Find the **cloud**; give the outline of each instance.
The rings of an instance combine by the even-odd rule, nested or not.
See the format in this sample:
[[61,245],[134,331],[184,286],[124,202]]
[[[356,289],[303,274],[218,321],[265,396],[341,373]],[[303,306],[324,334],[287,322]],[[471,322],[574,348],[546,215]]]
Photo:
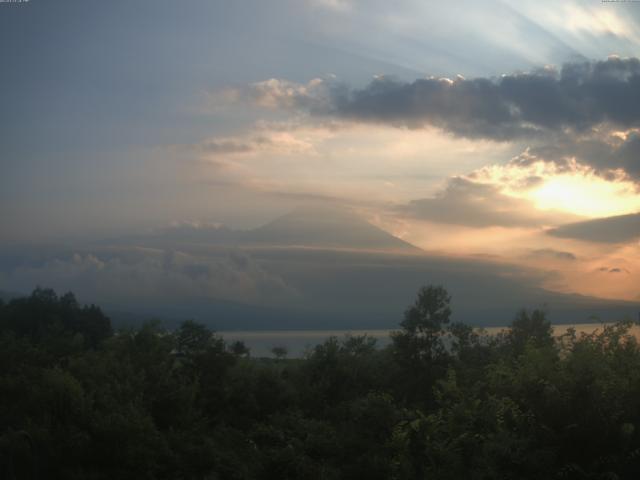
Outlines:
[[180,150],[195,151],[202,154],[206,158],[226,156],[230,157],[237,156],[245,156],[271,154],[287,155],[300,154],[315,155],[314,141],[326,135],[327,129],[319,128],[303,128],[299,126],[293,127],[287,130],[282,127],[277,128],[272,125],[266,126],[257,126],[256,132],[225,137],[212,137],[195,144],[174,146]]
[[365,88],[352,88],[332,77],[315,78],[305,84],[275,78],[228,90],[228,98],[264,108],[294,111],[298,120],[314,121],[339,120],[344,127],[347,123],[375,124],[413,129],[436,128],[460,137],[505,142],[530,142],[532,154],[560,164],[572,158],[593,167],[602,175],[617,169],[638,181],[640,174],[640,59],[611,56],[604,61],[579,61],[567,63],[558,68],[548,66],[525,72],[505,74],[498,77],[448,78],[427,77],[408,82],[385,76],[378,76]]
[[414,128],[429,126],[435,126],[466,137],[479,137],[495,139],[505,139],[534,133],[534,129],[521,125],[509,103],[501,94],[497,84],[489,79],[483,78],[468,80],[459,77],[454,80],[433,78],[415,80],[413,83],[404,83],[385,77],[376,78],[366,89],[352,91],[346,96],[336,96],[334,109],[337,115],[354,120],[383,123]]
[[151,300],[155,302],[176,301],[190,299],[232,300],[247,303],[267,304],[296,296],[295,291],[278,276],[267,271],[247,254],[236,251],[229,251],[222,256],[205,258],[170,250],[144,249],[139,248],[97,253],[75,253],[69,257],[53,258],[39,265],[25,265],[0,273],[0,288],[27,292],[40,284],[61,291],[71,290],[89,301],[134,304]]
[[503,75],[497,78],[476,78],[468,79],[458,76],[454,79],[429,77],[408,83],[380,75],[363,89],[351,89],[337,82],[314,79],[305,85],[277,79],[256,83],[241,91],[244,97],[258,106],[292,108],[359,121],[381,123],[417,128],[425,126],[435,126],[461,136],[505,140],[523,137],[537,137],[546,132],[564,129],[581,132],[605,122],[628,128],[640,125],[640,59],[611,56],[605,61],[565,63],[560,69],[546,67],[528,72]]
[[235,102],[244,102],[266,108],[277,109],[303,109],[313,111],[324,110],[331,101],[330,95],[331,91],[328,86],[327,81],[321,78],[314,78],[304,85],[284,79],[272,78],[260,82],[256,82],[243,87],[230,88],[223,92],[223,98],[228,101]]
[[599,218],[632,213],[640,210],[640,192],[637,185],[621,170],[610,170],[605,173],[599,171],[587,164],[579,162],[574,158],[564,158],[560,160],[548,160],[528,149],[505,164],[487,165],[471,173],[468,178],[478,182],[494,184],[500,186],[502,192],[514,197],[529,200],[539,209],[545,211],[554,210],[567,212],[577,216],[573,219],[566,218],[559,223],[577,222],[583,218]]
[[512,197],[501,192],[497,185],[482,183],[478,183],[463,177],[455,177],[450,180],[445,188],[433,197],[415,200],[399,208],[402,214],[415,218],[440,223],[478,227],[500,226],[507,227],[538,226],[547,225],[558,221],[558,214],[551,212],[543,212],[536,210],[529,201]]
[[617,131],[608,129],[603,132],[592,132],[586,137],[570,135],[560,135],[551,143],[530,147],[529,152],[532,156],[549,160],[561,165],[565,164],[573,158],[579,158],[581,162],[594,168],[604,177],[615,177],[619,170],[623,171],[627,176],[635,180],[640,180],[640,131],[636,128],[622,131]]
[[467,80],[459,77],[454,80],[429,78],[417,80],[412,83],[402,83],[383,78],[376,80],[363,90],[353,92],[346,98],[336,98],[337,111],[341,114],[356,119],[404,124],[410,127],[432,124],[464,136],[506,139],[524,136],[537,136],[541,130],[554,130],[566,128],[576,131],[583,131],[604,122],[627,127],[639,125],[640,119],[640,61],[635,58],[625,59],[611,57],[605,61],[564,64],[560,70],[546,68],[526,73],[504,75],[497,79],[478,78]]
[[597,270],[600,272],[617,274],[621,273],[630,274],[629,270],[625,269],[626,268],[612,267],[601,267]]
[[567,261],[573,261],[577,260],[576,255],[570,252],[565,251],[561,251],[550,248],[544,248],[542,249],[536,249],[531,251],[527,256],[528,258],[537,259],[547,259]]
[[353,7],[351,0],[309,0],[309,3],[313,6],[324,8],[337,12],[346,12],[350,11]]
[[607,243],[621,243],[633,241],[640,238],[640,213],[632,214],[622,215],[568,224],[551,230],[548,233],[553,236],[564,238],[570,238],[592,242]]
[[629,175],[636,179],[640,179],[640,134],[636,131],[626,137],[624,142],[618,146],[614,147],[607,159],[608,160],[607,165],[610,168],[615,167],[621,168]]
[[[474,324],[484,324],[507,321],[517,308],[549,305],[555,318],[560,321],[578,321],[597,311],[607,311],[606,318],[617,316],[616,305],[626,308],[624,313],[637,309],[637,305],[625,305],[586,297],[565,295],[540,288],[549,276],[542,269],[510,264],[505,261],[441,255],[399,255],[367,251],[318,249],[260,248],[242,250],[197,244],[190,246],[182,245],[180,249],[122,246],[87,250],[71,255],[47,254],[48,261],[24,262],[4,269],[0,275],[0,290],[28,292],[38,284],[55,288],[59,292],[71,290],[84,302],[96,302],[111,312],[153,312],[161,318],[194,318],[215,323],[216,327],[257,329],[274,328],[392,328],[421,285],[432,283],[445,285],[454,297],[456,319]],[[633,275],[610,275],[616,282],[602,282],[603,275],[596,270],[601,264],[614,268],[631,267],[615,259],[599,259],[589,270],[596,278],[593,283],[612,285],[627,292],[629,283],[633,283],[632,297],[637,294]]]
[[233,140],[224,140],[212,139],[199,144],[198,146],[201,151],[212,154],[232,154],[252,152],[255,148],[254,143],[241,142]]

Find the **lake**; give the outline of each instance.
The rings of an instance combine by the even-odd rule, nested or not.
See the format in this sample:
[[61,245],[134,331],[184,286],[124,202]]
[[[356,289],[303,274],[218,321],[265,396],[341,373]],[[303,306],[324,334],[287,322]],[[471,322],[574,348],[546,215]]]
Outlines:
[[[228,342],[239,340],[243,341],[250,351],[252,357],[274,357],[270,350],[275,346],[287,348],[289,358],[298,358],[303,356],[306,350],[310,349],[323,342],[332,336],[336,336],[340,339],[349,334],[354,336],[367,335],[376,339],[378,347],[384,347],[390,343],[389,333],[398,329],[387,329],[377,330],[296,330],[274,331],[224,331],[216,332]],[[590,333],[597,329],[601,329],[606,325],[601,323],[590,323],[586,324],[577,324],[555,325],[553,327],[555,336],[563,335],[571,326],[579,333]],[[490,335],[496,334],[507,327],[485,327],[483,331]],[[634,325],[633,330],[636,336],[640,336],[640,327]]]

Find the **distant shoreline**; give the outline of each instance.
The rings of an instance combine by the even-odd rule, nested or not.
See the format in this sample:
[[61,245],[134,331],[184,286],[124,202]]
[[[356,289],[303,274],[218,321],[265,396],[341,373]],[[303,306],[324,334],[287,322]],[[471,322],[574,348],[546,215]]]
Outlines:
[[[249,348],[252,357],[272,357],[271,349],[275,347],[283,347],[287,349],[289,357],[298,358],[302,356],[306,350],[320,344],[332,336],[342,338],[346,335],[360,336],[365,335],[375,338],[379,347],[384,347],[390,343],[389,334],[394,331],[398,331],[399,327],[395,329],[342,329],[312,330],[251,330],[221,331],[215,332],[229,342],[242,341]],[[554,335],[559,336],[567,332],[568,328],[575,328],[576,333],[591,333],[606,326],[615,324],[615,322],[596,322],[592,323],[553,324]],[[489,335],[495,335],[510,327],[506,326],[482,327],[474,327],[474,331],[481,331]],[[640,337],[640,325],[634,325],[631,331]]]

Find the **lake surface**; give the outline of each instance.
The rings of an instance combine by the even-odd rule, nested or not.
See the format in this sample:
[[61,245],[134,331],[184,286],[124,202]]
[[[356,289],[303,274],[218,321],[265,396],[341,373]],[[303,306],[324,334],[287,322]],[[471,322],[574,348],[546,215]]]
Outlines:
[[[398,329],[389,329],[377,330],[296,330],[274,331],[224,331],[216,332],[228,342],[239,340],[243,341],[250,351],[252,357],[273,357],[271,350],[274,346],[287,348],[289,358],[301,358],[306,351],[322,343],[332,336],[342,339],[347,335],[359,336],[365,334],[376,339],[378,347],[384,347],[390,343],[390,333]],[[579,333],[591,333],[597,329],[601,329],[607,324],[597,323],[583,324],[554,325],[553,329],[556,336],[566,333],[567,329],[573,327]],[[507,327],[486,327],[477,331],[483,330],[487,335],[495,335]],[[640,327],[634,326],[633,331],[636,336],[640,336]]]

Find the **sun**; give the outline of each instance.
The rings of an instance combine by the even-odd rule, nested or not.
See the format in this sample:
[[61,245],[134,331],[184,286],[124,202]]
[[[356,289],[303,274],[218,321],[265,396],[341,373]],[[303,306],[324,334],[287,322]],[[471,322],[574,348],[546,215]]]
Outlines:
[[640,210],[640,196],[630,182],[624,181],[613,181],[594,175],[586,175],[573,173],[555,176],[545,179],[540,186],[530,191],[527,195],[538,209],[545,210],[559,210],[581,216],[593,218],[634,213]]
[[475,171],[470,177],[472,181],[495,186],[503,194],[509,197],[528,201],[536,210],[560,212],[586,218],[598,218],[640,212],[640,188],[621,170],[611,170],[604,174],[573,159],[565,163],[560,164],[543,160],[531,161],[526,163],[514,162],[505,165],[495,164],[487,166]]

